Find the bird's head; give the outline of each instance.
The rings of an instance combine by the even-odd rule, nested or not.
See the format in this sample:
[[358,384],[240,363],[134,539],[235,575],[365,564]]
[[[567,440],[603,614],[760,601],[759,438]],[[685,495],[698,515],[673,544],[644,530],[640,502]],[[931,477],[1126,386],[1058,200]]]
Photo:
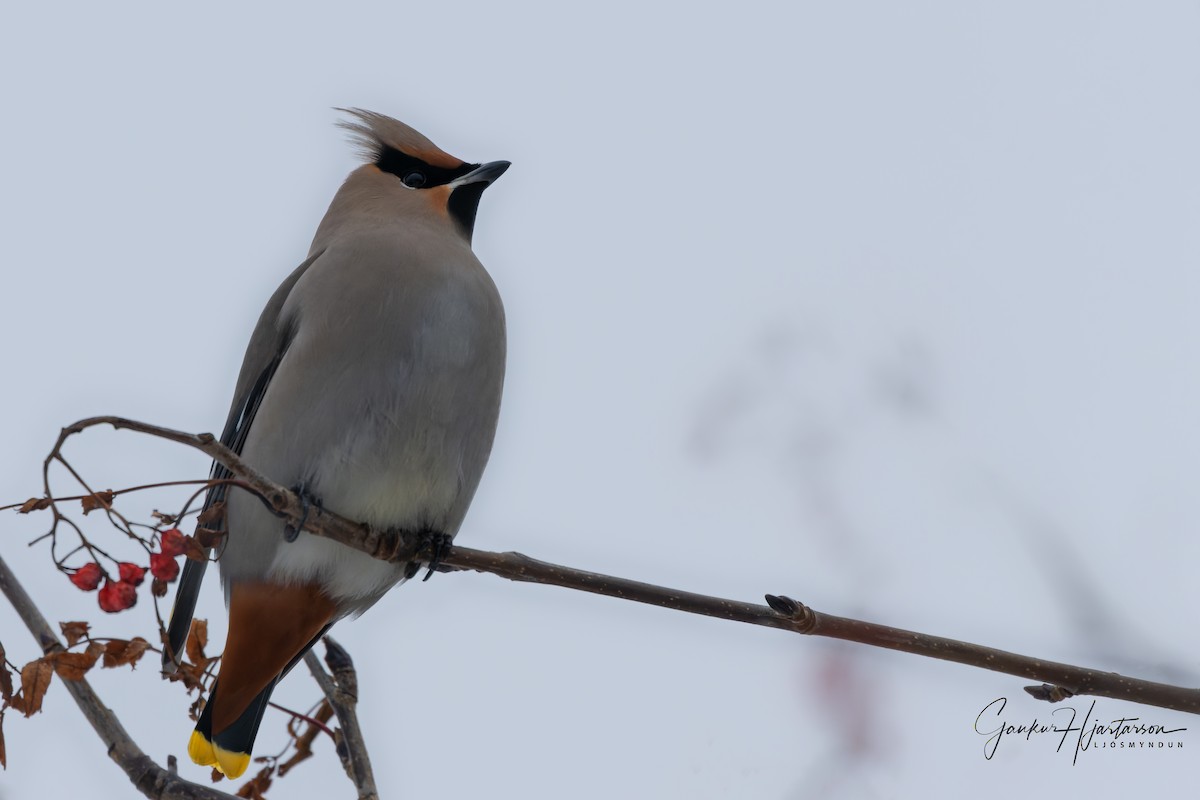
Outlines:
[[420,133],[401,122],[381,114],[359,109],[340,109],[351,117],[339,124],[350,132],[368,162],[349,176],[341,193],[354,203],[382,202],[394,208],[398,213],[446,221],[470,243],[478,205],[483,191],[506,171],[511,162],[468,163],[445,152]]

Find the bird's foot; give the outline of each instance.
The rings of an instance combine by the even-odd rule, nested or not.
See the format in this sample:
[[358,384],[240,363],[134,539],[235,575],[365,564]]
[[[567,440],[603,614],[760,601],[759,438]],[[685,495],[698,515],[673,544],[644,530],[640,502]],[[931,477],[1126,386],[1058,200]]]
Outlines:
[[295,541],[306,523],[311,509],[315,507],[319,515],[323,510],[323,504],[321,500],[308,492],[306,484],[302,483],[291,488],[301,501],[301,515],[297,525],[286,524],[284,530],[284,538],[286,542],[290,543]]
[[417,556],[428,556],[419,561],[409,561],[405,570],[405,579],[411,579],[419,572],[423,563],[427,564],[427,572],[422,580],[427,581],[439,566],[443,558],[448,554],[452,547],[452,537],[444,533],[425,528],[417,533],[419,545]]

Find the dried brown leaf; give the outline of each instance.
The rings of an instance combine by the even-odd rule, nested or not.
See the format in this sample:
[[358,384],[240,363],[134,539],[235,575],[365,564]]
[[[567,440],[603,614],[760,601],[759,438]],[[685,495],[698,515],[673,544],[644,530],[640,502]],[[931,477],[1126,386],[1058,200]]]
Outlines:
[[[185,662],[178,664],[176,669],[173,673],[165,674],[164,677],[170,681],[179,681],[184,683],[185,687],[189,690],[196,688],[203,689],[202,676],[203,673],[198,671],[195,666]],[[193,717],[193,721],[197,721],[198,717]]]
[[33,511],[42,510],[52,505],[52,500],[46,497],[38,498],[34,497],[29,499],[18,508],[18,513],[27,514]]
[[85,621],[71,621],[67,622],[60,622],[60,629],[67,641],[67,646],[71,647],[78,643],[82,639],[87,638],[90,628],[90,624]]
[[211,659],[205,659],[201,664],[197,665],[184,660],[178,666],[177,671],[167,676],[171,680],[182,681],[188,689],[205,689],[206,675]]
[[185,647],[185,651],[188,659],[198,665],[207,664],[208,660],[204,652],[204,648],[207,644],[207,621],[203,619],[194,619],[190,628]]
[[249,800],[265,800],[264,794],[272,784],[271,777],[274,768],[269,766],[263,768],[256,776],[244,784],[237,793],[237,797]]
[[52,655],[54,670],[63,680],[82,680],[86,674],[95,664],[100,655],[105,652],[106,646],[99,642],[92,642],[83,653],[60,652]]
[[199,562],[204,562],[208,560],[208,554],[195,537],[189,536],[184,538],[185,548],[184,554],[187,559]]
[[198,697],[189,708],[189,717],[193,722],[197,722],[202,712],[205,701],[205,697]]
[[[305,731],[300,736],[295,736],[293,756],[278,766],[278,776],[282,779],[293,767],[313,756],[312,745],[317,735],[321,733],[322,729],[315,725],[309,723]],[[312,717],[322,724],[326,723],[333,717],[333,709],[325,699]],[[289,724],[289,732],[291,732],[291,725],[298,720],[293,719]]]
[[[24,714],[27,718],[41,710],[43,699],[54,674],[53,667],[46,657],[28,663],[21,669],[21,688],[19,698],[14,697],[12,705]],[[19,699],[19,707],[16,701]]]
[[6,662],[6,655],[3,646],[0,644],[0,700],[7,702],[11,699],[13,692],[12,678]]
[[105,645],[103,663],[103,668],[113,668],[127,664],[135,666],[150,646],[148,641],[140,637],[136,637],[131,640],[110,640]]
[[103,490],[82,498],[81,502],[84,516],[94,510],[111,508],[113,498],[113,494],[112,490]]
[[167,525],[174,525],[177,520],[176,516],[161,512],[156,509],[151,512],[151,516],[163,523]]
[[197,523],[200,525],[207,525],[212,522],[218,521],[224,519],[226,507],[225,501],[219,501],[205,509],[197,516]]
[[212,548],[218,545],[220,541],[226,534],[222,531],[205,527],[198,527],[194,536],[195,539],[202,548]]

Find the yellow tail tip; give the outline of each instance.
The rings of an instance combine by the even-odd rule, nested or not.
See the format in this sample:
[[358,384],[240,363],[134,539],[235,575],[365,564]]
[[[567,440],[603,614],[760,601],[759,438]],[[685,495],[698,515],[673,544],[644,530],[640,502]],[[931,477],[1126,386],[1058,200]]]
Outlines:
[[203,766],[216,766],[218,762],[213,745],[199,730],[192,732],[188,745],[188,754],[194,763]]
[[246,770],[251,760],[251,754],[226,750],[217,745],[213,745],[217,761],[217,769],[231,779],[240,777]]
[[188,744],[188,755],[197,765],[214,767],[230,779],[237,778],[244,774],[252,758],[249,753],[229,751],[214,744],[199,731],[193,731]]

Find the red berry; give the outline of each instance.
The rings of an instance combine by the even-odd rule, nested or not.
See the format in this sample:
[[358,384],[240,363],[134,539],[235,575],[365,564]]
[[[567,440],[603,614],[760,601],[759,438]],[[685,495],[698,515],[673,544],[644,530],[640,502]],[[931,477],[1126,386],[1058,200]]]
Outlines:
[[102,577],[102,572],[100,566],[94,562],[90,562],[77,569],[69,578],[74,585],[78,588],[85,591],[91,591],[96,589]]
[[98,596],[99,605],[102,610],[109,613],[116,613],[130,608],[137,603],[136,587],[132,584],[122,580],[117,582],[107,581],[100,590]]
[[119,562],[119,575],[121,583],[127,583],[135,587],[143,582],[146,569],[127,562]]
[[186,538],[176,527],[162,532],[160,536],[160,549],[163,555],[174,557],[185,553],[187,549]]
[[154,577],[165,582],[171,582],[175,580],[179,572],[179,565],[175,558],[164,553],[152,553],[150,556],[150,570]]

